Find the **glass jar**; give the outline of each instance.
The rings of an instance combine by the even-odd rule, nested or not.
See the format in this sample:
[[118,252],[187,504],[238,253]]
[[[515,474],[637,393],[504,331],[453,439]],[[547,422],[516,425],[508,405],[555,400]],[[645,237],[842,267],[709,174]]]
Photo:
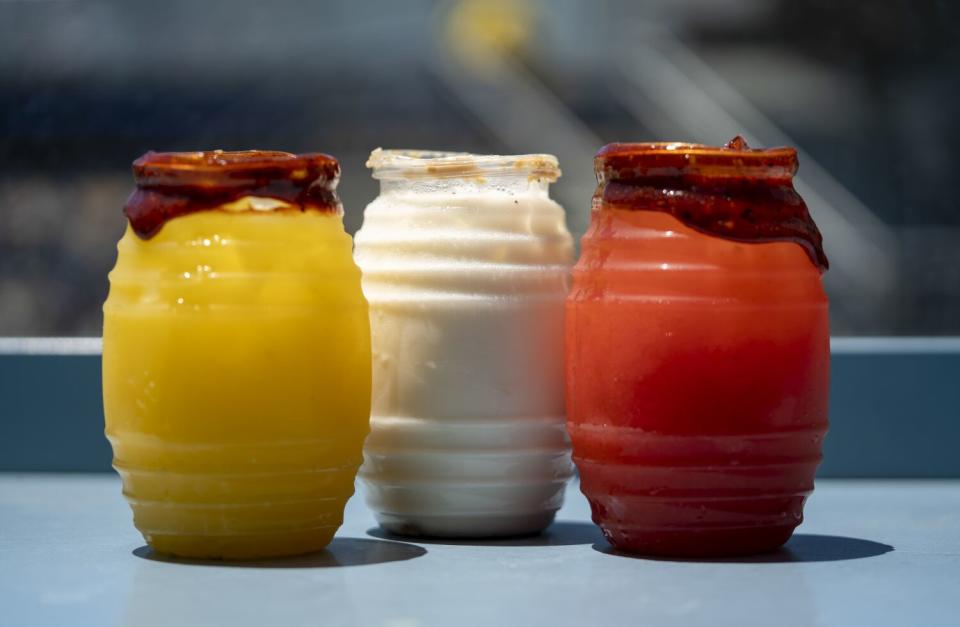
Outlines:
[[246,558],[304,553],[325,547],[342,521],[343,507],[352,493],[368,423],[370,382],[369,316],[336,191],[340,165],[329,155],[217,151],[193,153],[148,153],[133,163],[137,188],[124,207],[130,223],[120,243],[104,309],[103,376],[106,431],[137,528],[156,551],[189,557]]
[[568,438],[564,429],[563,312],[573,248],[562,208],[548,196],[548,187],[560,174],[555,158],[549,155],[501,156],[376,150],[367,164],[381,184],[381,195],[366,208],[363,225],[356,237],[356,259],[363,272],[363,289],[370,303],[374,371],[371,427],[360,475],[368,486],[367,499],[382,526],[394,533],[455,537],[503,536],[540,531],[552,521],[572,472]]
[[683,144],[612,144],[599,151],[595,163],[599,183],[567,307],[566,334],[568,425],[582,487],[591,504],[594,520],[617,549],[641,553],[697,556],[753,553],[781,546],[801,521],[803,504],[812,490],[827,424],[829,365],[828,303],[820,281],[827,264],[819,233],[791,182],[798,165],[794,149],[751,150],[739,138],[722,148]]

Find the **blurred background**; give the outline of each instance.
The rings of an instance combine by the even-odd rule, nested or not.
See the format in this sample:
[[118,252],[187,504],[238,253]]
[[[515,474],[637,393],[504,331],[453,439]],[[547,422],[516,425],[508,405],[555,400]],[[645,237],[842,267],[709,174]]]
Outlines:
[[0,336],[99,335],[106,281],[125,222],[120,210],[132,187],[129,162],[146,150],[247,149],[330,152],[344,164],[341,186],[348,230],[355,231],[378,188],[363,165],[372,147],[424,148],[496,153],[553,152],[565,172],[552,193],[567,209],[569,226],[577,237],[585,230],[593,186],[592,155],[604,142],[670,140],[720,144],[741,133],[755,146],[795,145],[802,163],[797,183],[824,235],[832,267],[826,276],[836,335],[960,335],[960,13],[952,1],[844,0],[449,1],[191,0],[142,1],[0,0]]

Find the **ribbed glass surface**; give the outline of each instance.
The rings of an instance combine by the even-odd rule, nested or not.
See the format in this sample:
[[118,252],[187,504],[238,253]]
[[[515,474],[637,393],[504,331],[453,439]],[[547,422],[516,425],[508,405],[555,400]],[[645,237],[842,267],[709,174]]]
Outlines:
[[700,233],[661,212],[597,209],[584,240],[567,309],[567,373],[569,429],[584,492],[592,504],[594,519],[616,546],[649,553],[712,554],[745,552],[780,545],[801,521],[803,501],[810,494],[826,428],[829,361],[827,304],[817,269],[800,246],[792,243],[742,243]]
[[117,265],[110,276],[111,291],[104,309],[104,398],[107,433],[137,527],[156,550],[197,557],[252,557],[306,552],[326,546],[341,522],[344,505],[352,493],[368,423],[370,383],[369,321],[358,270],[351,257],[351,242],[338,215],[296,211],[231,213],[210,210],[173,219],[151,240],[140,240],[129,229],[120,243]]
[[564,485],[572,473],[568,438],[564,427],[563,372],[563,302],[569,286],[572,246],[562,208],[548,197],[545,184],[528,180],[523,172],[499,186],[493,181],[392,184],[366,209],[363,227],[357,234],[356,259],[363,271],[363,289],[370,302],[374,370],[371,427],[361,474],[368,486],[368,502],[385,528],[402,533],[454,536],[488,536],[532,532],[547,526],[562,503]]

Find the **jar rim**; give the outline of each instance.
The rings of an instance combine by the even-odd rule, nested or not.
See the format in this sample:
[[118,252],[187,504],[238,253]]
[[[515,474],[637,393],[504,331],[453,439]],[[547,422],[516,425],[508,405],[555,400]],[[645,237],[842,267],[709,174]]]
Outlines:
[[340,165],[336,158],[324,153],[311,153],[295,154],[281,151],[261,150],[242,150],[238,151],[210,150],[185,152],[147,152],[133,162],[132,167],[135,181],[139,187],[192,186],[205,187],[239,187],[279,180],[290,180],[308,184],[320,184],[330,188],[335,187],[339,179]]
[[596,153],[594,162],[598,180],[624,180],[654,177],[693,176],[705,178],[791,179],[798,169],[797,153],[794,147],[781,147],[762,149],[751,149],[739,135],[724,146],[712,146],[701,144],[681,142],[613,143],[606,145]]
[[367,167],[373,170],[372,176],[376,179],[462,178],[467,179],[509,174],[520,175],[550,182],[556,181],[561,175],[558,159],[552,154],[489,155],[460,152],[408,149],[386,149],[378,148],[372,151],[366,163]]
[[280,201],[282,207],[298,208],[301,212],[309,209],[341,215],[343,210],[336,191],[340,170],[339,162],[333,157],[322,153],[296,154],[277,151],[248,150],[244,151],[213,150],[189,152],[147,152],[132,163],[136,188],[124,205],[124,212],[136,234],[143,239],[149,239],[159,231],[167,221],[182,215],[221,208],[246,197],[265,198]]

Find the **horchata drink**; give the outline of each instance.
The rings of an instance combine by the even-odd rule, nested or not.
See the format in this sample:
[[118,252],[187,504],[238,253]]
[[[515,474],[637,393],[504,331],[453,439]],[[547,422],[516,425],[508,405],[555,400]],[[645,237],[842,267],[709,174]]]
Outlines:
[[548,155],[503,156],[375,150],[367,164],[381,184],[381,195],[366,208],[363,225],[356,237],[356,259],[363,272],[363,289],[370,303],[373,356],[373,393],[371,427],[360,475],[367,485],[367,500],[382,526],[394,533],[456,537],[498,536],[536,532],[547,526],[562,503],[565,484],[572,472],[568,438],[564,426],[563,318],[573,249],[562,208],[548,196],[548,187],[560,174],[555,157]]
[[304,553],[325,547],[341,523],[344,506],[351,494],[368,425],[370,385],[369,315],[335,190],[339,173],[338,161],[327,155],[215,151],[191,153],[147,153],[133,164],[137,187],[124,208],[130,223],[120,243],[104,313],[103,381],[106,430],[137,527],[156,551],[189,557],[246,558]]
[[567,307],[566,331],[568,416],[576,463],[596,521],[616,548],[640,553],[695,556],[750,553],[780,547],[802,520],[802,507],[811,490],[827,424],[829,353],[828,307],[820,276],[827,266],[819,233],[791,180],[798,166],[794,149],[750,150],[739,137],[723,148],[681,144],[612,144],[599,151],[595,163],[599,183]]

